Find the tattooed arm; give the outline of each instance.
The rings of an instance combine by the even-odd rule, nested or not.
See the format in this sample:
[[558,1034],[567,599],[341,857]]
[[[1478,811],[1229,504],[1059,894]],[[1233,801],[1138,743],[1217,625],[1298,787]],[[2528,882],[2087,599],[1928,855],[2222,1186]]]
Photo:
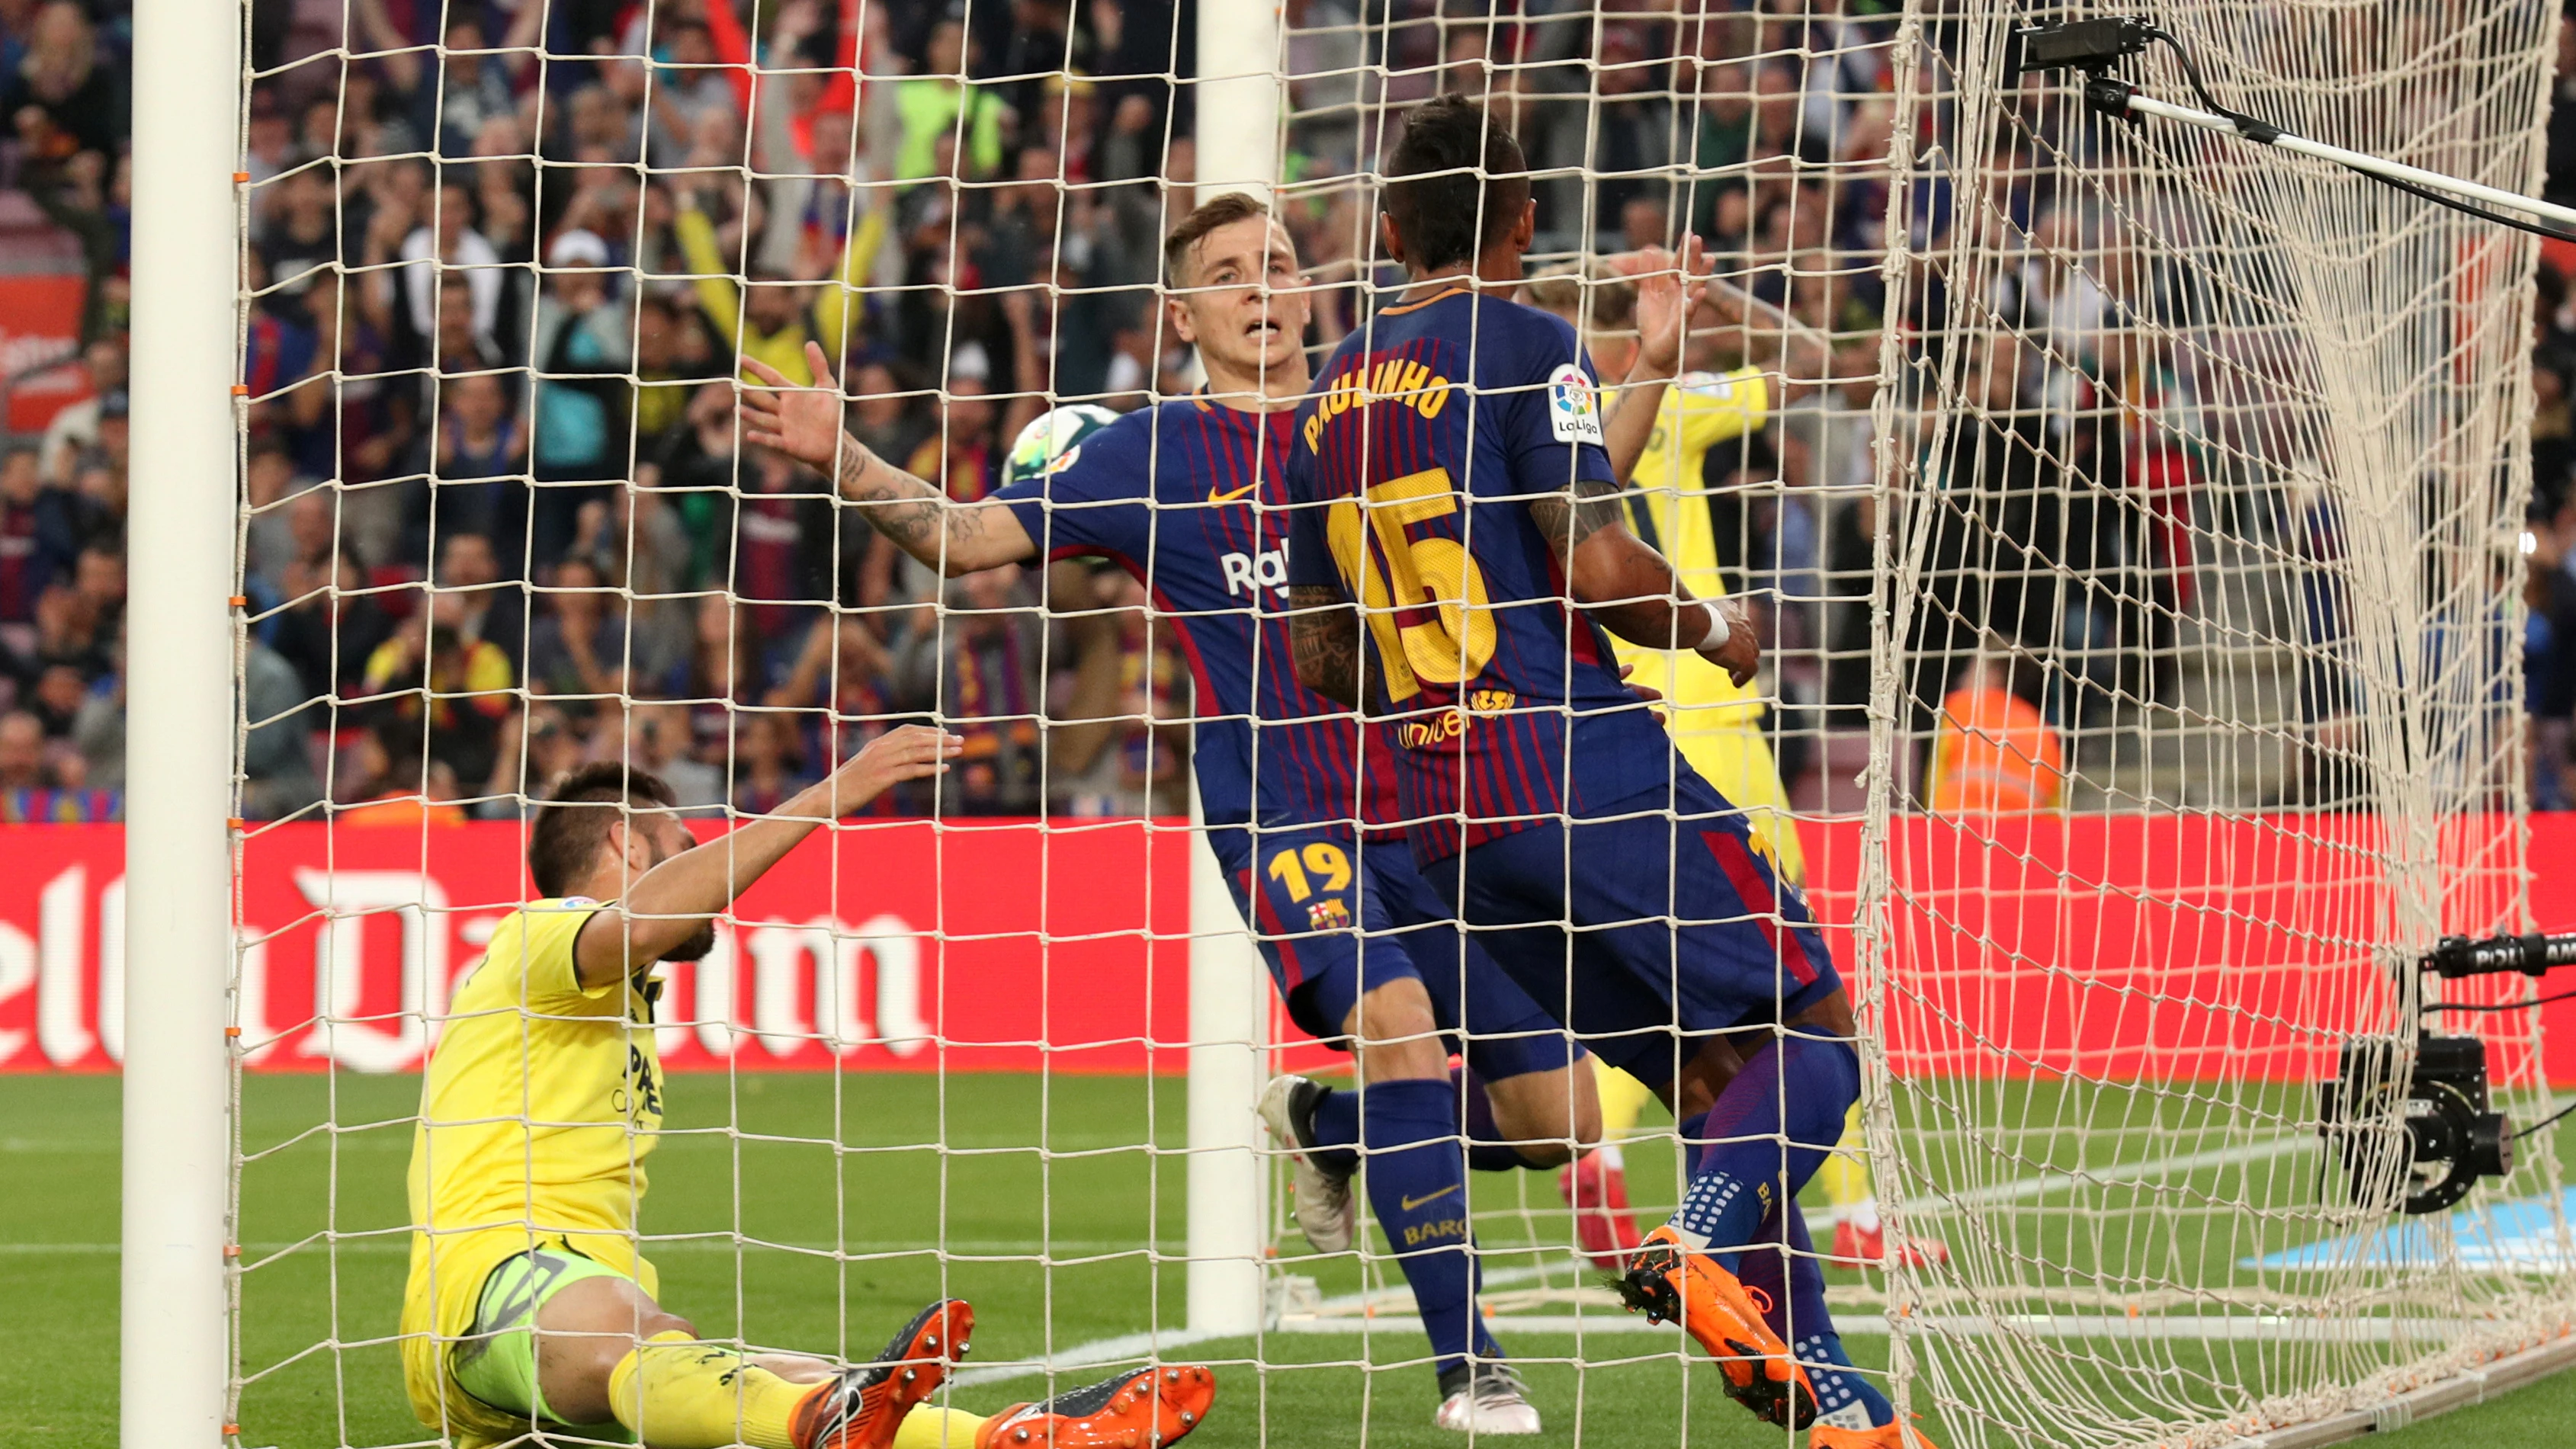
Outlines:
[[[1618,484],[1582,478],[1567,493],[1530,496],[1528,510],[1557,558],[1574,602],[1615,635],[1630,642],[1659,649],[1695,649],[1726,669],[1739,685],[1750,680],[1760,652],[1749,619],[1732,599],[1711,604],[1696,599],[1663,557],[1625,528]],[[1725,631],[1720,635],[1719,618],[1712,610],[1722,611]]]
[[1291,585],[1289,604],[1292,652],[1297,675],[1303,686],[1347,707],[1361,709],[1360,622],[1357,611],[1332,588],[1313,585]]
[[821,347],[809,342],[806,356],[816,386],[794,390],[788,379],[755,358],[744,362],[768,387],[744,389],[741,402],[745,441],[774,448],[833,476],[839,490],[878,531],[919,562],[952,577],[1034,557],[1038,550],[1012,509],[998,502],[962,503],[950,500],[940,488],[884,461],[841,428],[841,396]]
[[882,460],[856,439],[843,434],[837,463],[835,485],[870,524],[919,562],[952,577],[1034,557],[1038,550],[1014,511],[998,501],[964,503],[951,500],[938,487]]

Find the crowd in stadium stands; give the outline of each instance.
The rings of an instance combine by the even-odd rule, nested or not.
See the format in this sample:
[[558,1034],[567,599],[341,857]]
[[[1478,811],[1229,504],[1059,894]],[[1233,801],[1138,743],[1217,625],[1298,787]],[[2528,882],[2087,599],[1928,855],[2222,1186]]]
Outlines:
[[[971,740],[966,765],[938,790],[891,796],[888,811],[1119,813],[1180,810],[1189,675],[1128,576],[1067,563],[939,581],[890,548],[812,472],[737,441],[732,378],[745,355],[806,381],[805,342],[830,350],[867,445],[969,500],[997,487],[1010,441],[1051,395],[1130,407],[1194,380],[1152,306],[1160,236],[1191,194],[1193,8],[1112,0],[779,0],[255,1],[251,34],[247,496],[246,815],[270,819],[328,802],[346,822],[516,816],[526,791],[581,760],[624,756],[667,777],[693,808],[766,809],[874,732],[935,709]],[[1711,459],[1731,585],[1769,601],[1785,775],[1847,781],[1867,681],[1873,565],[1869,397],[1878,351],[1893,7],[1870,0],[1591,5],[1583,0],[1288,0],[1290,229],[1319,284],[1317,347],[1356,326],[1374,271],[1364,192],[1328,183],[1371,165],[1386,114],[1441,89],[1491,93],[1540,166],[1540,250],[1610,252],[1698,232],[1722,266],[1842,341],[1835,387]],[[112,817],[122,772],[130,18],[118,0],[0,0],[0,187],[40,212],[50,247],[86,268],[78,401],[0,452],[0,819]],[[2056,571],[2109,587],[2015,591],[1960,583],[1910,641],[1921,727],[1951,689],[2015,697],[2072,730],[2108,699],[2154,691],[2159,622],[2190,606],[2192,562],[2157,455],[2108,439],[2054,451],[2107,460],[2092,484],[2148,490],[2171,526],[2128,551],[2074,489],[2021,481],[2063,514],[2004,521],[1998,537],[2075,539]],[[2569,721],[2576,709],[2575,298],[2556,266],[2543,272],[2527,653],[2538,804],[2576,806]],[[2035,251],[2018,304],[2031,327],[2099,325],[2099,289]],[[1976,359],[1965,384],[2002,412],[2040,402],[2051,375],[2011,348]],[[2548,161],[2552,194],[2576,198],[2576,42],[2563,51]],[[2047,451],[1993,428],[1964,430],[1956,465],[2006,475]],[[2059,225],[2035,173],[2019,211],[2035,236]],[[2059,662],[2053,694],[2010,657],[2036,649]],[[1577,174],[1723,168],[1720,182]],[[1962,580],[1986,563],[1963,538],[1944,560]]]

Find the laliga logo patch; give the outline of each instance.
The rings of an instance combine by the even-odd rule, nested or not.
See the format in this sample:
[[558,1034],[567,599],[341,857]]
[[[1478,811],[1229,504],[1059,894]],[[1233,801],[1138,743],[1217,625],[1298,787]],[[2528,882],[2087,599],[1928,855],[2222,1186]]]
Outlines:
[[1589,378],[1577,364],[1567,363],[1556,369],[1550,377],[1550,423],[1553,436],[1560,442],[1602,444],[1603,436],[1596,390]]
[[1047,462],[1042,470],[1043,474],[1049,476],[1059,473],[1075,465],[1082,451],[1081,444],[1075,444]]

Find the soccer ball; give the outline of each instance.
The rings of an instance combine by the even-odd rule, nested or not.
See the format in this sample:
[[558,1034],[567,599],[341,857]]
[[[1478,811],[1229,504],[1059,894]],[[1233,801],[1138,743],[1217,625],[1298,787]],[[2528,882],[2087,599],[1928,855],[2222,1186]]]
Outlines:
[[1073,464],[1085,439],[1119,419],[1120,413],[1095,404],[1071,404],[1060,406],[1031,420],[1014,439],[1005,464],[1005,482],[1014,484],[1054,472]]

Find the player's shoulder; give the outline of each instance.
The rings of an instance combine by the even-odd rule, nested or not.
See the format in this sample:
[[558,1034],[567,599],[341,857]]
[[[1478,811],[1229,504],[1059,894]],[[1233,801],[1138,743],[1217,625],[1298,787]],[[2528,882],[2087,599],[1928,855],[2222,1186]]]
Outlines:
[[608,903],[579,895],[529,900],[494,923],[481,960],[459,986],[458,999],[462,1006],[474,1006],[473,993],[494,992],[503,1004],[513,1003],[525,992],[521,982],[551,979],[570,959],[581,926]]

